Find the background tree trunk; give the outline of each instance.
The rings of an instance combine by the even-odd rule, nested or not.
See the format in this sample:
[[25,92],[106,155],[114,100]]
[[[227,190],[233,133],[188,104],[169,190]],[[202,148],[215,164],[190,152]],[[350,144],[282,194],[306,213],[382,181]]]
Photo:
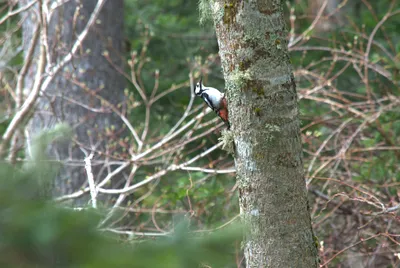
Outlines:
[[[72,61],[61,70],[41,97],[39,98],[35,113],[28,127],[28,131],[30,138],[43,128],[50,128],[59,122],[68,122],[74,129],[74,142],[69,144],[52,144],[50,149],[51,155],[62,161],[68,160],[68,164],[63,167],[56,182],[56,189],[55,194],[66,194],[78,189],[86,181],[86,177],[83,160],[86,156],[78,147],[84,148],[90,153],[92,148],[96,146],[95,160],[100,152],[107,153],[109,158],[113,153],[113,148],[105,148],[105,141],[116,140],[122,132],[120,119],[111,111],[110,107],[100,100],[97,95],[115,105],[122,102],[124,95],[125,80],[106,59],[107,55],[112,59],[115,65],[121,67],[124,62],[118,53],[122,51],[123,31],[123,0],[112,0],[105,3],[94,25],[80,47],[79,52],[73,57]],[[56,10],[48,23],[48,44],[50,57],[46,59],[56,65],[69,51],[88,21],[98,1],[94,0],[86,0],[84,1],[69,1]],[[23,25],[23,33],[24,49],[26,55],[35,30],[37,9],[37,5],[30,12]],[[35,63],[29,70],[25,80],[25,88],[30,90],[35,78]],[[23,0],[20,5],[28,4],[29,0]],[[105,134],[107,128],[112,129]]]
[[226,85],[230,118],[235,145],[235,161],[239,186],[241,217],[249,226],[244,245],[247,267],[272,267],[276,268],[301,267],[318,267],[317,249],[313,237],[303,170],[301,136],[300,136],[296,87],[287,48],[287,36],[281,0],[259,0],[239,1],[215,0],[210,2],[218,40],[222,64]]

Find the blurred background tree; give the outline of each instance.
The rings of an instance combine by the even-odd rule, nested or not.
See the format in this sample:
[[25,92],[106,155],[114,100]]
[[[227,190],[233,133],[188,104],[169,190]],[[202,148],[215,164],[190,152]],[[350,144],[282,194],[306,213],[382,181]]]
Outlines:
[[[111,112],[110,105],[116,106],[124,100],[125,79],[102,55],[107,54],[114,60],[114,64],[123,67],[125,63],[121,57],[123,41],[123,16],[113,16],[123,12],[123,0],[106,1],[95,18],[91,18],[99,5],[97,0],[87,1],[70,1],[56,8],[49,5],[50,10],[44,11],[46,4],[41,8],[37,5],[26,11],[22,29],[23,46],[25,59],[32,57],[32,63],[24,66],[26,75],[17,87],[23,88],[18,106],[22,106],[24,96],[37,80],[36,75],[41,59],[40,45],[44,45],[46,65],[49,71],[51,66],[61,65],[64,58],[70,53],[70,49],[76,46],[76,51],[71,54],[72,60],[61,68],[49,84],[38,101],[31,119],[26,129],[31,137],[43,129],[50,128],[60,122],[68,122],[74,129],[75,134],[74,143],[52,143],[48,150],[55,159],[65,163],[59,173],[54,185],[55,195],[71,193],[81,186],[86,180],[85,170],[78,165],[68,164],[69,160],[79,159],[85,156],[81,149],[98,151],[95,158],[99,160],[104,159],[101,153],[111,155],[119,150],[106,140],[117,140],[123,138],[123,124],[116,114]],[[85,28],[91,23],[93,24],[82,42],[78,44],[80,34],[85,34]],[[20,147],[14,143],[11,149],[13,156],[17,154]],[[31,2],[28,0],[20,0],[18,6],[23,7]],[[47,16],[41,15],[48,21],[43,21],[37,16],[39,10]],[[40,31],[46,31],[45,41],[41,39]],[[121,131],[109,131],[111,126]],[[107,104],[103,103],[101,107],[102,100],[107,100]],[[95,177],[99,170],[94,169]]]

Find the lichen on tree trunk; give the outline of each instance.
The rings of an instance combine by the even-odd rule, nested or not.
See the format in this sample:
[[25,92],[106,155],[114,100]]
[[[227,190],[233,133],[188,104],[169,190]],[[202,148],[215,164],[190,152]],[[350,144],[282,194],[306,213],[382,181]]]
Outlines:
[[286,37],[287,33],[283,15],[282,0],[249,0],[243,1],[213,0],[209,1],[218,39],[219,48],[226,85],[229,113],[235,145],[235,161],[239,186],[240,207],[242,218],[249,228],[245,238],[244,245],[247,267],[308,267],[318,267],[318,258],[312,229],[303,170],[301,138],[299,124],[296,86],[288,53]]

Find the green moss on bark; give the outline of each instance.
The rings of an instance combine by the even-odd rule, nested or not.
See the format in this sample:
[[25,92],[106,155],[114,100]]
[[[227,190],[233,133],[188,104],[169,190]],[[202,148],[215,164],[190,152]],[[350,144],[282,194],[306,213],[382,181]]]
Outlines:
[[228,25],[228,26],[234,23],[236,19],[236,15],[238,11],[238,6],[240,3],[241,2],[237,0],[233,0],[231,1],[226,1],[225,0],[223,9],[224,7],[223,23]]
[[222,149],[233,155],[234,155],[235,148],[234,139],[233,133],[229,130],[223,130],[221,134],[221,136],[218,140],[222,142]]

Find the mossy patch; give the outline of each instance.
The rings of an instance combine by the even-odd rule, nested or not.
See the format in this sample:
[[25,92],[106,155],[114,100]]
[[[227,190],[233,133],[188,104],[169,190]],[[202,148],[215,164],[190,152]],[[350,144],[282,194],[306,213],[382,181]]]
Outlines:
[[239,64],[239,70],[242,71],[246,71],[251,65],[251,60],[247,59],[242,61]]
[[254,153],[253,157],[255,157],[253,158],[257,160],[261,160],[265,159],[266,155],[265,152],[257,152],[255,153]]
[[223,130],[221,133],[221,137],[218,139],[221,143],[222,141],[222,149],[233,155],[235,150],[234,137],[233,132],[229,130]]
[[249,73],[244,71],[240,71],[239,68],[234,70],[233,70],[227,82],[228,83],[228,87],[229,89],[237,92],[238,91],[242,91],[242,89],[247,87],[249,82],[251,78]]
[[236,15],[238,11],[238,9],[239,1],[235,0],[231,0],[233,1],[225,1],[224,6],[224,12],[223,19],[223,23],[228,25],[228,26],[234,23],[236,19]]
[[265,95],[263,87],[253,87],[251,90],[259,96],[263,96]]
[[204,25],[209,22],[212,22],[212,10],[210,5],[209,0],[200,0],[198,4],[199,14],[199,19],[200,25]]

